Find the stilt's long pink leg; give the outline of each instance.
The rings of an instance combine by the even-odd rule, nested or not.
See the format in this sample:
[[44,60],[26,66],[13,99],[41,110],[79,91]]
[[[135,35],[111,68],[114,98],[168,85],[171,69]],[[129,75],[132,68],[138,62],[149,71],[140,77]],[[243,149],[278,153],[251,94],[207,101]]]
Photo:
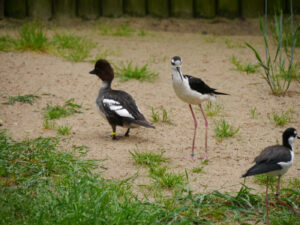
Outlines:
[[268,184],[269,178],[267,175],[266,186],[266,194],[265,198],[266,210],[266,216],[267,224],[269,225],[269,220],[268,207],[269,203],[268,198]]
[[208,153],[207,146],[208,148],[207,144],[208,132],[208,122],[204,111],[201,104],[199,104],[199,106],[200,108],[205,121],[205,129],[206,127],[205,136],[205,159],[208,159]]
[[194,155],[194,151],[195,141],[197,126],[197,120],[195,116],[191,105],[189,103],[189,107],[191,111],[194,121],[194,135],[193,139],[192,150],[191,156],[193,159]]

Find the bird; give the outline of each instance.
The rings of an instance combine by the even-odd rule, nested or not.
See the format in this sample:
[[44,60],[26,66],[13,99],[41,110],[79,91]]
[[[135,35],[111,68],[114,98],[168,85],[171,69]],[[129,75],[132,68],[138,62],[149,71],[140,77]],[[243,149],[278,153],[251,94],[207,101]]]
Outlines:
[[266,174],[267,178],[266,183],[266,192],[265,199],[267,220],[267,224],[269,224],[268,207],[269,202],[268,201],[268,188],[269,176],[278,176],[278,180],[276,194],[276,200],[282,204],[292,209],[296,214],[300,214],[298,211],[292,208],[280,199],[279,198],[280,180],[281,176],[285,174],[293,164],[294,157],[294,153],[293,144],[295,140],[300,138],[297,134],[297,130],[294,128],[287,128],[282,135],[282,145],[275,145],[267,147],[254,159],[255,165],[248,169],[246,173],[241,176],[246,177],[259,174]]
[[172,78],[173,88],[178,98],[184,102],[188,103],[192,116],[194,120],[194,133],[192,145],[192,152],[188,159],[194,159],[195,154],[194,153],[195,141],[197,125],[197,120],[193,111],[192,105],[199,105],[201,111],[205,121],[205,126],[206,130],[205,137],[205,154],[204,159],[208,159],[207,145],[207,141],[208,123],[206,116],[201,104],[202,102],[215,100],[216,95],[228,95],[228,94],[216,91],[216,89],[210,87],[203,81],[199,78],[188,75],[183,75],[181,71],[182,59],[178,56],[174,56],[171,60],[171,64]]
[[116,134],[116,127],[119,126],[127,128],[125,135],[127,137],[129,137],[129,133],[131,128],[136,128],[142,126],[148,128],[156,128],[147,121],[142,113],[141,113],[132,96],[124,91],[120,90],[114,90],[111,88],[111,84],[114,78],[114,71],[110,64],[107,60],[103,59],[99,59],[95,64],[95,66],[93,70],[88,73],[98,76],[102,80],[102,84],[96,101],[96,105],[99,110],[100,114],[105,118],[112,127],[112,139],[115,140],[117,139]]

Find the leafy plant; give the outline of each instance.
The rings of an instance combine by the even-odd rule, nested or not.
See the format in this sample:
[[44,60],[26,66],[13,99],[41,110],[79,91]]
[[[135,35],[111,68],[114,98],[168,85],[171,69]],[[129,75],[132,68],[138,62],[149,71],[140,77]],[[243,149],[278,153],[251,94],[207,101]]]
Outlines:
[[257,118],[257,109],[258,108],[254,107],[250,109],[251,117],[251,119],[253,119]]
[[9,96],[9,98],[8,102],[2,103],[5,104],[12,105],[16,102],[21,102],[23,104],[28,104],[32,105],[35,101],[37,98],[41,98],[39,96],[32,94],[30,94],[22,96],[20,94],[17,96]]
[[57,119],[62,117],[66,117],[72,115],[76,113],[82,113],[82,112],[78,110],[82,108],[82,106],[74,103],[74,99],[73,98],[69,100],[65,102],[66,103],[62,106],[57,105],[53,106],[52,106],[48,104],[46,108],[44,108],[44,118],[52,120],[53,119]]
[[267,6],[265,10],[265,14],[264,25],[262,19],[260,19],[260,29],[263,34],[264,38],[265,48],[265,56],[266,58],[264,62],[261,56],[253,46],[248,43],[245,44],[254,52],[259,64],[264,70],[263,78],[266,80],[271,90],[274,95],[285,95],[289,88],[292,80],[292,73],[294,61],[294,56],[296,41],[299,36],[300,32],[300,27],[298,27],[296,33],[294,30],[294,24],[292,0],[290,9],[291,10],[290,25],[291,28],[290,33],[291,46],[289,50],[288,45],[288,41],[283,38],[283,14],[281,9],[279,17],[275,14],[274,19],[276,35],[278,37],[276,53],[274,57],[272,57],[269,48],[269,41],[267,27],[268,29],[267,14]]
[[229,47],[230,49],[233,48],[245,48],[245,45],[240,43],[233,43],[231,39],[226,38],[225,41],[225,43],[228,49]]
[[206,116],[211,117],[219,115],[221,111],[223,108],[223,106],[222,105],[217,103],[213,104],[212,102],[208,101],[204,107],[204,110],[206,114]]
[[246,72],[247,74],[251,73],[255,73],[258,72],[258,68],[261,67],[257,64],[250,63],[248,64],[243,64],[239,61],[237,59],[235,56],[232,56],[231,59],[232,64],[236,66],[237,67],[232,69],[235,70],[243,72]]
[[219,120],[221,121],[215,121],[215,128],[214,130],[216,135],[219,140],[223,140],[221,139],[231,137],[234,136],[237,132],[238,134],[239,128],[236,128],[236,129],[231,125],[224,119]]
[[167,172],[167,168],[165,166],[163,167],[151,166],[150,169],[150,174],[153,179],[163,188],[173,188],[179,186],[177,185],[182,185],[185,183],[184,176],[180,174],[176,174],[172,172]]
[[161,113],[162,115],[160,116],[159,112],[154,110],[153,106],[152,109],[152,113],[151,115],[153,122],[161,122],[170,124],[174,124],[173,123],[170,118],[169,119],[168,113],[166,109],[162,107],[161,110],[162,112]]
[[62,135],[69,135],[72,128],[73,127],[65,126],[59,126],[57,130],[57,134]]
[[282,112],[280,113],[282,114],[276,113],[278,112],[273,113],[273,117],[272,118],[276,125],[279,126],[283,126],[292,121],[293,110],[288,110],[290,111]]
[[149,166],[154,165],[159,165],[163,162],[166,162],[170,159],[163,157],[165,150],[160,149],[159,151],[160,151],[159,153],[149,152],[141,152],[137,150],[134,150],[132,153],[130,150],[130,154],[137,164]]
[[14,49],[16,44],[16,41],[12,38],[8,36],[0,36],[0,51],[9,51]]
[[45,119],[43,123],[44,130],[45,129],[51,129],[49,130],[54,129],[55,129],[56,125],[56,123],[55,122],[48,119]]
[[133,67],[132,64],[132,62],[131,62],[127,65],[126,66],[123,62],[120,67],[116,66],[115,67],[116,71],[116,75],[120,78],[121,81],[127,81],[131,79],[135,79],[141,81],[147,81],[151,82],[160,75],[157,74],[159,73],[152,72],[148,70],[148,64],[146,64],[143,66],[139,68],[138,66]]
[[192,170],[193,173],[203,173],[203,167],[194,167]]

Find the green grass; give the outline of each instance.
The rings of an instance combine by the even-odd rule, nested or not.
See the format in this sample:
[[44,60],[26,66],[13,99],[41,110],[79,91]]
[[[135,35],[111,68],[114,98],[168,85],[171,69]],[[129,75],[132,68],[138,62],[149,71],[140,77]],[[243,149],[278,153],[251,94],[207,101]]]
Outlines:
[[15,49],[15,40],[12,38],[8,36],[0,36],[0,51],[11,51]]
[[72,34],[55,34],[51,42],[51,44],[53,47],[53,52],[66,59],[70,61],[78,62],[80,61],[84,61],[89,55],[90,51],[94,46],[95,48],[95,44],[88,40],[82,37]]
[[71,132],[72,127],[68,126],[59,126],[57,130],[57,134],[60,135],[70,135],[70,130]]
[[48,118],[49,120],[56,119],[63,117],[66,117],[72,115],[76,113],[83,113],[79,110],[83,107],[82,106],[75,103],[74,104],[74,99],[69,99],[71,100],[66,101],[64,105],[63,106],[57,105],[53,106],[48,104],[46,108],[44,108],[44,117],[47,121]]
[[254,107],[250,109],[250,114],[251,114],[250,118],[252,119],[256,119],[257,117],[257,109],[258,108]]
[[217,39],[217,36],[215,35],[205,35],[204,37],[203,35],[203,40],[207,43],[215,43]]
[[130,62],[130,63],[126,65],[123,63],[122,62],[120,67],[116,66],[115,67],[116,74],[120,79],[122,81],[127,81],[131,79],[135,79],[141,81],[147,81],[152,82],[160,75],[157,73],[153,72],[148,69],[148,64],[146,64],[141,67],[136,66],[132,66],[132,62]]
[[100,24],[99,23],[98,28],[100,31],[101,35],[118,36],[128,37],[133,36],[143,37],[146,36],[153,36],[152,34],[147,31],[143,29],[136,29],[132,27],[129,23],[124,23],[117,26],[113,26],[107,23],[105,24]]
[[[256,224],[264,223],[264,194],[253,194],[254,190],[243,185],[238,192],[232,193],[213,191],[209,193],[193,193],[188,185],[177,184],[177,189],[170,195],[166,196],[162,195],[150,201],[146,198],[140,199],[133,193],[130,179],[119,181],[102,178],[100,172],[92,172],[102,164],[80,158],[86,154],[86,146],[75,146],[71,149],[60,149],[64,145],[59,138],[48,138],[42,137],[20,141],[16,141],[8,137],[5,132],[0,131],[0,224],[12,225],[17,224],[75,224],[79,225],[94,224],[222,224]],[[270,193],[269,197],[273,204],[270,204],[270,224],[298,224],[300,215],[296,215],[286,207],[273,203],[274,193]],[[300,191],[300,180],[295,178],[289,182],[287,187],[282,187],[280,194],[281,199],[296,207],[300,205],[299,199]],[[164,168],[158,174],[168,173]],[[174,177],[170,180],[183,181]],[[164,182],[165,186],[173,182]]]
[[217,139],[219,139],[221,141],[225,138],[231,137],[238,133],[239,129],[240,128],[235,128],[231,125],[224,119],[222,119],[218,121],[215,121],[215,129],[214,129]]
[[9,96],[9,100],[8,101],[3,103],[4,104],[12,105],[16,103],[14,102],[19,102],[23,104],[28,104],[32,105],[35,101],[37,98],[41,98],[39,96],[32,94],[25,95],[21,96],[20,94],[17,96]]
[[225,43],[227,47],[228,48],[232,49],[233,48],[244,48],[246,47],[245,44],[237,43],[233,43],[233,41],[231,39],[225,38]]
[[272,120],[275,124],[277,126],[283,126],[291,122],[293,118],[293,113],[295,112],[291,109],[285,112],[282,111],[281,113],[274,112],[272,116]]
[[203,173],[204,171],[203,172],[203,167],[194,167],[192,170],[193,173]]
[[206,116],[211,117],[218,116],[223,108],[223,106],[222,105],[217,103],[213,104],[213,103],[209,101],[209,103],[208,101],[204,107],[204,109]]
[[232,56],[231,58],[231,62],[234,66],[235,64],[235,68],[232,69],[238,71],[242,72],[246,72],[248,74],[253,73],[257,73],[259,71],[259,67],[261,67],[257,64],[250,63],[246,64],[242,64],[235,56]]
[[132,152],[130,150],[130,153],[135,162],[140,165],[152,166],[153,165],[160,165],[161,163],[169,161],[169,159],[162,156],[164,155],[165,150],[159,150],[159,153],[151,152],[141,152],[137,149]]
[[151,118],[152,116],[152,121],[155,123],[159,122],[166,123],[173,125],[174,125],[174,124],[170,118],[169,117],[168,113],[166,109],[162,107],[161,110],[161,116],[159,112],[160,111],[155,111],[155,110],[152,106],[152,111]]
[[52,130],[56,128],[56,123],[55,122],[48,119],[44,119],[43,124],[43,128],[46,129]]
[[[255,175],[254,178],[254,182],[260,185],[264,185],[265,186],[266,184],[267,176],[263,174],[259,174],[261,175]],[[272,190],[274,190],[274,187],[276,187],[278,179],[278,177],[274,176],[270,176],[269,179],[269,185],[270,185]]]

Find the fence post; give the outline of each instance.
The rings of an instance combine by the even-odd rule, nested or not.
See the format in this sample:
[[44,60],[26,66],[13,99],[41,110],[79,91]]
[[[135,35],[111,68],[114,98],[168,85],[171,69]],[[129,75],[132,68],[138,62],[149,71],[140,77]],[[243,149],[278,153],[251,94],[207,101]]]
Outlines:
[[166,18],[169,17],[170,13],[169,12],[169,1],[167,0],[148,0],[147,3],[148,13],[153,16],[158,17]]
[[219,16],[223,16],[229,18],[234,18],[239,16],[239,0],[218,0],[217,13]]
[[[277,13],[278,15],[279,10],[282,9],[283,13],[285,13],[287,9],[286,5],[286,1],[284,0],[268,0],[268,14],[273,15],[271,14]],[[299,0],[295,0],[297,1]]]
[[40,19],[48,20],[51,18],[52,14],[52,1],[50,0],[28,0],[28,13],[29,17]]
[[141,16],[141,17],[146,15],[146,0],[124,0],[124,12],[132,16]]
[[241,15],[246,18],[250,17],[251,18],[261,16],[265,15],[264,14],[264,1],[260,0],[250,0],[252,1],[246,0],[241,0]]
[[4,18],[4,0],[0,0],[0,20]]
[[198,17],[211,18],[215,17],[216,13],[216,0],[195,0],[195,16]]
[[5,9],[4,7],[5,16],[10,17],[16,18],[20,19],[26,17],[26,0],[5,0],[4,3]]
[[54,17],[58,19],[73,18],[76,16],[76,0],[53,0],[54,12]]
[[193,0],[171,0],[171,16],[176,17],[181,17],[185,18],[189,17],[193,17]]
[[123,0],[102,0],[101,2],[102,16],[109,17],[118,17],[122,16],[123,12]]
[[77,0],[77,11],[78,16],[84,19],[95,19],[99,17],[100,15],[100,1],[98,0]]

